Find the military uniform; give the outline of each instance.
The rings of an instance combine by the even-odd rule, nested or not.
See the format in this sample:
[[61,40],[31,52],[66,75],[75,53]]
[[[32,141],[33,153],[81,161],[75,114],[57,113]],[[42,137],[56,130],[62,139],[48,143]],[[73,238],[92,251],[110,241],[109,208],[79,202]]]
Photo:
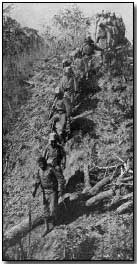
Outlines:
[[[63,72],[63,76],[61,80],[60,86],[61,88],[64,92],[67,98],[68,97],[69,99],[71,104],[75,103],[74,102],[74,95],[76,91],[77,93],[77,85],[74,73],[71,67],[69,66],[70,67],[65,67]],[[71,107],[72,109],[72,106]]]
[[58,98],[55,98],[55,100],[53,104],[53,116],[51,120],[52,125],[52,129],[56,131],[59,137],[61,137],[63,133],[64,129],[65,131],[67,121],[68,109],[67,110],[65,102],[64,97],[60,98],[56,97]]
[[44,156],[47,163],[51,165],[56,176],[58,181],[58,188],[59,194],[61,197],[63,193],[65,188],[65,181],[62,170],[61,165],[62,164],[64,168],[65,166],[66,158],[66,154],[64,149],[61,144],[56,144],[54,147],[50,144],[48,144],[45,151]]
[[47,167],[43,168],[40,167],[37,174],[35,179],[34,186],[33,197],[35,197],[38,186],[39,187],[40,185],[43,193],[43,196],[44,214],[45,216],[45,227],[44,231],[43,236],[49,231],[53,228],[56,222],[57,213],[58,201],[58,183],[55,172],[54,171],[50,166],[45,166]]
[[88,74],[90,69],[91,69],[91,63],[92,55],[94,54],[95,50],[100,50],[101,52],[101,49],[95,45],[94,41],[89,37],[87,37],[89,38],[85,40],[82,47],[82,53],[85,66],[85,72],[86,78],[88,78]]

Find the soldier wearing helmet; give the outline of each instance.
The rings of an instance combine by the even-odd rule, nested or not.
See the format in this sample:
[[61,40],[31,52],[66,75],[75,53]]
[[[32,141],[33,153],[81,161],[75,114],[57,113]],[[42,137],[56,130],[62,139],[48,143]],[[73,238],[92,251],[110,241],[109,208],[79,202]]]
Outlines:
[[[55,92],[55,96],[54,101],[52,107],[51,113],[50,114],[49,119],[51,119],[51,126],[52,130],[56,132],[58,135],[60,142],[64,141],[65,140],[64,136],[66,133],[67,132],[67,134],[70,133],[70,104],[69,106],[67,101],[66,103],[65,94],[62,88],[60,87],[56,87]],[[66,130],[67,127],[67,131]]]
[[86,79],[88,79],[89,73],[91,66],[91,61],[92,57],[95,52],[95,50],[97,50],[101,51],[102,49],[97,46],[92,39],[91,36],[88,36],[84,41],[83,45],[82,46],[82,53],[85,66],[85,73]]
[[64,94],[67,94],[69,99],[72,105],[74,102],[74,96],[77,91],[77,83],[76,81],[74,72],[71,65],[69,66],[64,66],[63,70],[63,74],[60,85],[61,89],[66,93]]
[[63,170],[65,169],[66,165],[66,153],[63,147],[59,142],[57,138],[57,134],[52,132],[49,136],[49,141],[44,152],[44,157],[46,161],[47,165],[51,166],[57,178],[58,182],[58,190],[60,198],[63,195],[65,187],[65,180],[63,174]]
[[114,36],[118,35],[118,30],[117,19],[115,13],[116,12],[112,12],[110,15],[111,27],[113,35]]
[[47,164],[45,159],[44,157],[40,157],[37,162],[39,167],[38,170],[37,174],[35,176],[33,184],[33,188],[34,188],[32,193],[33,197],[35,197],[38,187],[42,187],[41,188],[43,195],[44,214],[45,218],[45,222],[43,236],[44,236],[50,231],[51,231],[56,223],[57,212],[58,200],[58,182],[55,171],[53,170],[51,166]]

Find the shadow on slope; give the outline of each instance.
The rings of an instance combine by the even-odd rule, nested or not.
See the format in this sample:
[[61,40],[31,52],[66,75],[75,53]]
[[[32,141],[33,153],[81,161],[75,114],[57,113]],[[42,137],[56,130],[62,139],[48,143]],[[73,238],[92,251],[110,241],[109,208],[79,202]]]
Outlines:
[[[87,207],[85,206],[85,202],[87,199],[87,197],[79,196],[80,192],[83,190],[84,186],[84,172],[81,170],[77,170],[74,175],[72,175],[68,182],[66,186],[66,193],[71,193],[70,198],[68,197],[61,203],[60,203],[58,208],[57,225],[66,224],[68,224],[72,222],[84,214],[88,216],[92,211],[91,212],[91,207]],[[94,212],[96,211],[100,213],[104,212],[105,208],[105,207],[102,206],[102,203],[99,203],[101,204],[96,207],[97,206],[92,206],[92,208]],[[90,175],[90,181],[92,187],[96,182],[96,175]]]
[[88,133],[92,138],[96,138],[97,137],[95,131],[96,124],[93,122],[94,121],[84,117],[80,117],[72,121],[71,126],[72,135],[74,135],[77,131],[81,131],[82,135],[83,136]]
[[71,223],[81,216],[85,215],[88,216],[92,213],[92,210],[94,213],[97,212],[100,214],[104,212],[105,208],[105,207],[102,206],[102,203],[100,203],[100,205],[92,207],[87,207],[85,206],[85,202],[87,199],[86,197],[85,200],[82,196],[82,199],[78,198],[75,197],[76,193],[75,194],[75,195],[73,194],[75,198],[74,200],[69,200],[71,199],[67,198],[59,205],[58,212],[57,222],[56,225],[58,226],[63,224],[67,224]]

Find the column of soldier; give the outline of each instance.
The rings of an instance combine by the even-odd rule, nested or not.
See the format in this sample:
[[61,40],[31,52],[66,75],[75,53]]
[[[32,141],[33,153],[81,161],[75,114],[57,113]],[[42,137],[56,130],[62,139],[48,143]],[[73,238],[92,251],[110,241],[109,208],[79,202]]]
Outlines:
[[[65,192],[65,180],[63,175],[63,171],[66,165],[66,154],[63,146],[67,139],[70,132],[70,127],[72,110],[75,104],[75,100],[79,91],[79,82],[80,78],[88,79],[88,74],[89,70],[88,66],[93,54],[95,49],[100,50],[94,43],[90,36],[84,42],[81,48],[77,48],[71,55],[71,59],[67,59],[63,61],[63,75],[59,86],[55,90],[55,97],[53,103],[52,109],[49,116],[52,131],[49,136],[49,141],[43,156],[38,159],[38,164],[39,168],[34,183],[34,189],[32,193],[33,197],[35,197],[38,187],[41,186],[43,193],[44,212],[45,216],[45,222],[43,236],[44,236],[51,230],[52,230],[56,223],[57,217],[58,199],[63,199],[63,195]],[[73,69],[74,64],[77,59],[83,60],[84,70],[84,75],[82,68],[80,75],[76,75]]]
[[113,36],[121,35],[123,35],[119,37],[124,37],[125,35],[125,26],[122,17],[120,15],[116,15],[115,12],[112,12],[108,11],[108,12],[103,10],[102,13],[97,13],[96,18],[96,26],[97,30],[96,35],[96,43],[98,43],[99,39],[98,35],[98,31],[100,27],[104,27],[105,29],[110,31],[111,32]]

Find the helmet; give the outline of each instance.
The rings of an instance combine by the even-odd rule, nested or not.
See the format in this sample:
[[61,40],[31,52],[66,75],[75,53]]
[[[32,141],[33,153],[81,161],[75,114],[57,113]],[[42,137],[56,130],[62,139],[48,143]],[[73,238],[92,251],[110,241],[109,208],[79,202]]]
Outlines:
[[55,89],[55,94],[57,94],[61,93],[61,87],[57,86]]
[[50,132],[49,139],[49,144],[51,141],[55,141],[56,139],[56,134],[57,133],[53,132],[51,134]]

